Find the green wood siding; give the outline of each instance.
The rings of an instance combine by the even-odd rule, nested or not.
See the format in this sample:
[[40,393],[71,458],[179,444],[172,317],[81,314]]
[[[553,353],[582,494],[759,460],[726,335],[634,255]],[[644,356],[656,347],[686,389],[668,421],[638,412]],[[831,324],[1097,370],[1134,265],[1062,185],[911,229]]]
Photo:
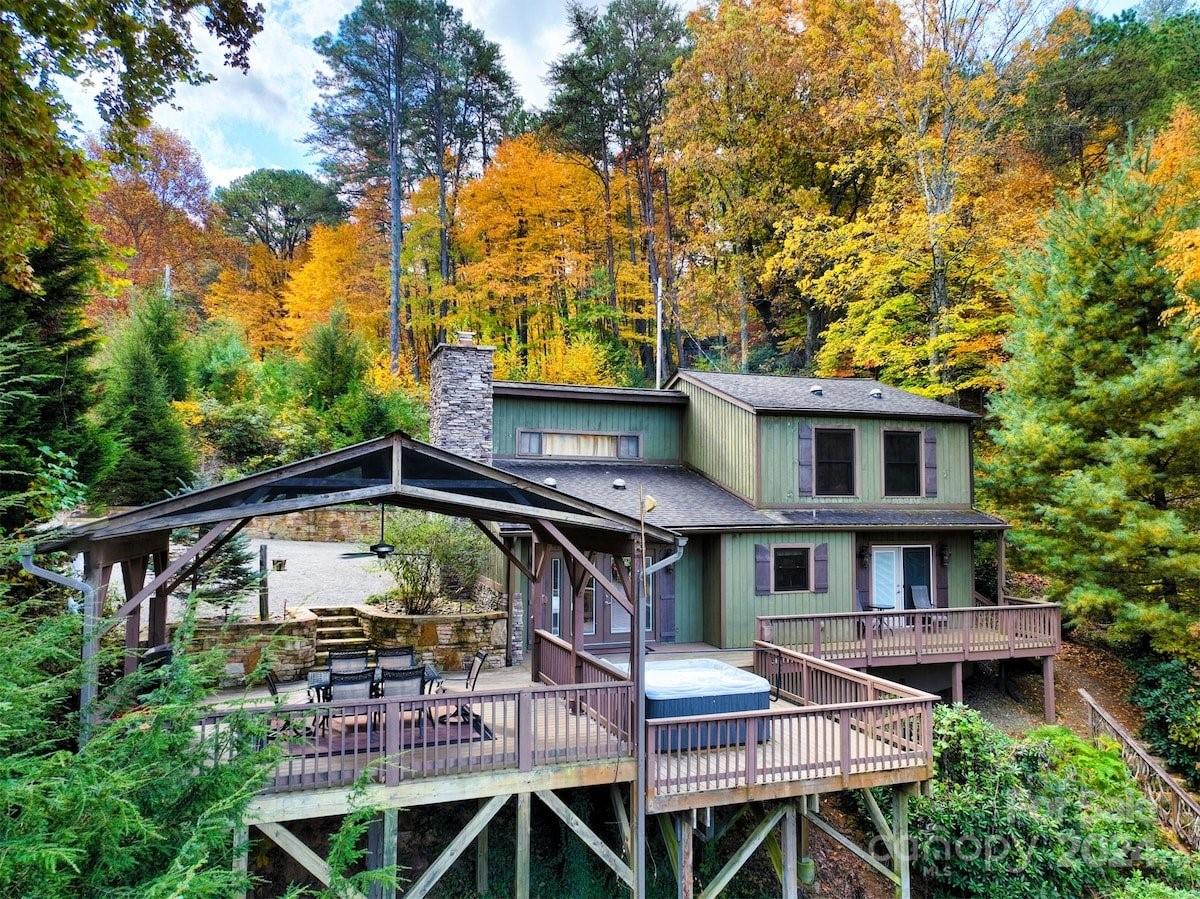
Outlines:
[[703,548],[699,545],[701,541],[689,541],[680,560],[675,567],[676,579],[675,583],[676,599],[675,605],[676,643],[702,642],[704,638],[703,605]]
[[[853,570],[852,535],[848,532],[799,532],[741,533],[727,535],[723,541],[724,628],[719,644],[723,648],[749,647],[756,637],[756,615],[852,611]],[[754,547],[756,543],[771,544],[828,544],[828,591],[824,593],[801,591],[760,596],[755,595]]]
[[[965,423],[890,419],[832,418],[763,415],[758,417],[760,432],[760,463],[762,470],[762,504],[794,506],[807,504],[828,505],[836,503],[897,504],[970,504],[970,471],[969,428]],[[856,484],[859,495],[852,497],[798,496],[798,427],[803,422],[815,427],[845,427],[857,429]],[[882,480],[882,432],[887,429],[908,430],[918,429],[933,430],[937,435],[938,497],[884,497]]]
[[681,380],[677,385],[689,398],[685,429],[686,460],[688,464],[731,491],[753,502],[756,495],[755,442],[755,416],[746,410],[691,382]]
[[722,623],[723,619],[722,596],[722,564],[725,542],[729,539],[728,535],[705,537],[703,544],[702,570],[703,580],[702,588],[703,608],[703,641],[714,646],[722,646]]
[[945,534],[940,540],[948,545],[950,551],[949,572],[949,606],[954,607],[968,607],[974,605],[973,595],[974,589],[973,534]]
[[516,435],[518,429],[541,429],[577,432],[612,433],[637,433],[642,435],[644,459],[652,461],[678,461],[681,457],[681,441],[684,407],[590,401],[505,397],[496,396],[493,407],[493,453],[499,457],[516,455]]

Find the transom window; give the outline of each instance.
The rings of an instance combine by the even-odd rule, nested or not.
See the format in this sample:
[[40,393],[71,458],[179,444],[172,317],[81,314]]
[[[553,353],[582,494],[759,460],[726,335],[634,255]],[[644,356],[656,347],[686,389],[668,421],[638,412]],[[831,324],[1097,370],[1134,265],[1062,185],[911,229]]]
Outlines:
[[772,592],[807,591],[811,589],[811,551],[810,547],[774,546],[772,550]]
[[884,431],[883,436],[884,470],[884,495],[889,496],[919,496],[921,492],[921,433],[916,431]]
[[819,428],[814,430],[815,484],[815,494],[823,496],[850,496],[855,494],[855,434],[851,428]]
[[641,437],[637,434],[614,434],[552,431],[520,430],[517,437],[517,453],[521,456],[640,459],[642,454]]

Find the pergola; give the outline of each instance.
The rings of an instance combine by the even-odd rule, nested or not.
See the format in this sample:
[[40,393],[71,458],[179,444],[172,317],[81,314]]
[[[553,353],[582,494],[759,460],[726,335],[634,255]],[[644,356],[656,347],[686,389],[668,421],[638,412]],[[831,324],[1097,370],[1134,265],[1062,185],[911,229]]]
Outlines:
[[[517,569],[536,581],[549,544],[561,547],[580,581],[590,574],[634,616],[646,543],[671,545],[682,542],[675,534],[414,439],[399,432],[218,485],[202,488],[88,523],[45,539],[36,550],[83,553],[84,581],[71,583],[84,595],[85,679],[80,706],[86,710],[96,698],[96,677],[91,663],[103,635],[124,621],[127,673],[138,665],[142,606],[148,605],[149,646],[167,642],[167,598],[253,518],[344,504],[379,504],[440,513],[472,520]],[[527,525],[535,537],[532,560],[520,559],[488,523]],[[103,613],[113,567],[120,565],[126,599],[109,617]],[[175,528],[207,527],[198,540],[171,559],[170,534]],[[599,554],[632,559],[631,570],[600,571],[595,560]],[[643,648],[631,646],[635,657]]]

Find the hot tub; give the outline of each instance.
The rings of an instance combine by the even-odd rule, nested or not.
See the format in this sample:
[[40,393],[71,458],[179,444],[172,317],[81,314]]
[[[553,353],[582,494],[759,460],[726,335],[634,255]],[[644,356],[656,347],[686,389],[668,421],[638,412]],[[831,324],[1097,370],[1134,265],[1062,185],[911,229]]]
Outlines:
[[[770,701],[770,684],[765,678],[717,660],[700,658],[679,660],[646,660],[646,713],[648,719],[703,716],[768,709]],[[745,744],[746,740],[746,723],[743,719],[736,722],[698,723],[694,726],[659,730],[658,749],[686,749]],[[757,739],[761,742],[769,737],[769,722],[761,720]],[[629,663],[621,663],[616,666],[627,673]]]

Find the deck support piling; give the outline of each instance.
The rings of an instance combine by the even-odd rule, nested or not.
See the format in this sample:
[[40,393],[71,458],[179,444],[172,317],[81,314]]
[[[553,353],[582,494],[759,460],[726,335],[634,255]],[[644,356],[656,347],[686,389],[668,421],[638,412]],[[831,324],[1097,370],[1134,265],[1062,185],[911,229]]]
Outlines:
[[[393,808],[384,811],[370,822],[368,829],[368,843],[367,866],[372,869],[395,867],[397,855],[397,810]],[[368,894],[368,899],[397,899],[394,879],[386,883],[376,883],[371,885]]]
[[[233,856],[233,872],[243,875],[248,875],[249,865],[249,826],[240,826],[233,829],[232,838],[234,855]],[[249,890],[240,894],[244,897],[249,895]]]
[[782,827],[782,891],[783,899],[797,899],[799,891],[798,878],[797,815],[795,805],[789,804],[785,811]]
[[[383,811],[382,844],[382,866],[395,871],[397,863],[398,837],[398,810],[393,808]],[[396,893],[395,879],[394,875],[390,882],[383,885],[382,894],[382,899],[395,899]]]
[[530,899],[530,842],[531,818],[531,794],[527,792],[517,794],[516,833],[516,850],[514,895],[515,899]]
[[896,893],[897,899],[911,899],[910,850],[908,824],[908,801],[910,789],[908,785],[901,785],[893,788],[892,805],[892,867],[897,879]]
[[[799,811],[799,843],[798,878],[800,883],[808,887],[815,883],[815,862],[811,855],[810,846],[810,833],[811,825],[805,812],[809,803],[809,797],[801,797],[801,805]],[[811,797],[814,801],[816,796]]]
[[955,662],[952,664],[951,681],[951,700],[953,704],[962,704],[964,700],[963,677],[963,662]]
[[[476,889],[478,894],[482,895],[488,893],[489,829],[486,824],[481,830],[476,840]],[[481,808],[485,805],[486,800],[480,798],[479,803]]]
[[693,899],[694,893],[693,861],[694,849],[692,812],[688,811],[674,815],[675,834],[678,847],[677,895],[678,899]]
[[1056,720],[1056,710],[1054,676],[1054,656],[1045,656],[1042,661],[1044,717],[1046,723],[1053,724]]
[[405,894],[405,899],[420,899],[427,896],[462,853],[473,841],[509,798],[511,794],[502,794],[491,797],[482,803],[477,813],[435,860],[410,887]]

